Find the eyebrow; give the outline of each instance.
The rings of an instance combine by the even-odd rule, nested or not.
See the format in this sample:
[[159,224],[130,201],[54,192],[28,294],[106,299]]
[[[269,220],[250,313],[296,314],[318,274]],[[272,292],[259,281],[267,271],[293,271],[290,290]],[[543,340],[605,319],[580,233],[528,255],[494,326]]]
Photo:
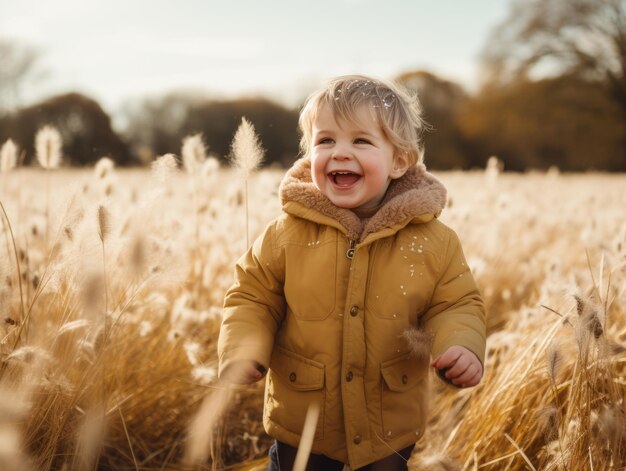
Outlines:
[[[376,135],[366,131],[358,130],[355,132],[351,134],[356,135],[361,135],[368,136],[373,138],[377,137]],[[336,132],[337,131],[322,129],[320,130],[314,130],[313,133],[316,134],[332,134]]]

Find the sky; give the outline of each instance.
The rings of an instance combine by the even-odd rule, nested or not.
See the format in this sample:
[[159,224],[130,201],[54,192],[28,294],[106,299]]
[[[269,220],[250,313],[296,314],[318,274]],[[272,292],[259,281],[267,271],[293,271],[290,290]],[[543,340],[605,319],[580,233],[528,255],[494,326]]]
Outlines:
[[509,0],[221,0],[0,0],[0,37],[9,38],[37,47],[41,54],[39,62],[40,77],[23,89],[20,99],[27,104],[60,93],[78,91],[98,100],[105,110],[115,116],[130,102],[175,90],[196,90],[218,98],[245,96],[265,96],[288,106],[297,106],[311,90],[333,75],[362,72],[387,79],[409,70],[426,69],[444,78],[458,82],[469,90],[475,89],[479,79],[477,59],[493,27],[504,19],[508,12]]

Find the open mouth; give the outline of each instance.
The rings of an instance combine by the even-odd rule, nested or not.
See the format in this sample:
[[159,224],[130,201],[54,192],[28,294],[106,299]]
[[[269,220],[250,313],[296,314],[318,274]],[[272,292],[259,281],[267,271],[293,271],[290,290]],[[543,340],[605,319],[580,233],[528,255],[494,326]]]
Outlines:
[[328,178],[337,186],[343,188],[348,188],[355,184],[361,177],[361,175],[352,172],[346,171],[333,171],[328,174]]

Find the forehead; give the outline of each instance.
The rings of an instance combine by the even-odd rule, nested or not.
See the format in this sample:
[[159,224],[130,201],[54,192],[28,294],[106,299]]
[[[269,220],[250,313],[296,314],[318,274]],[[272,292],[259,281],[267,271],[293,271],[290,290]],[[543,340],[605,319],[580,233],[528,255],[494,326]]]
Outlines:
[[352,110],[346,112],[338,109],[327,103],[321,103],[313,121],[313,130],[324,130],[329,127],[334,128],[339,128],[343,130],[363,129],[372,130],[380,130],[380,126],[377,119],[376,115],[367,104],[359,105]]

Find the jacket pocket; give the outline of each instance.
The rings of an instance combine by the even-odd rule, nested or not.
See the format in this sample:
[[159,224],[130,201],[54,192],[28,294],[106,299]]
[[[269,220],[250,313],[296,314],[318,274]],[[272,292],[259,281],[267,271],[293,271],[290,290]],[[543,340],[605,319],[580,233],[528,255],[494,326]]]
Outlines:
[[390,440],[410,432],[415,432],[417,439],[423,432],[426,420],[426,412],[427,380],[426,367],[410,354],[404,354],[403,356],[381,363],[381,416],[384,438]]
[[305,246],[293,244],[286,247],[287,257],[284,292],[289,309],[298,320],[324,320],[332,313],[336,305],[337,265],[336,239],[329,240],[315,241]]
[[323,438],[325,401],[325,366],[321,363],[314,361],[275,345],[270,364],[270,372],[268,378],[267,392],[265,412],[266,418],[290,432],[301,435],[308,408],[313,403],[318,403],[320,411],[314,439],[319,440]]

